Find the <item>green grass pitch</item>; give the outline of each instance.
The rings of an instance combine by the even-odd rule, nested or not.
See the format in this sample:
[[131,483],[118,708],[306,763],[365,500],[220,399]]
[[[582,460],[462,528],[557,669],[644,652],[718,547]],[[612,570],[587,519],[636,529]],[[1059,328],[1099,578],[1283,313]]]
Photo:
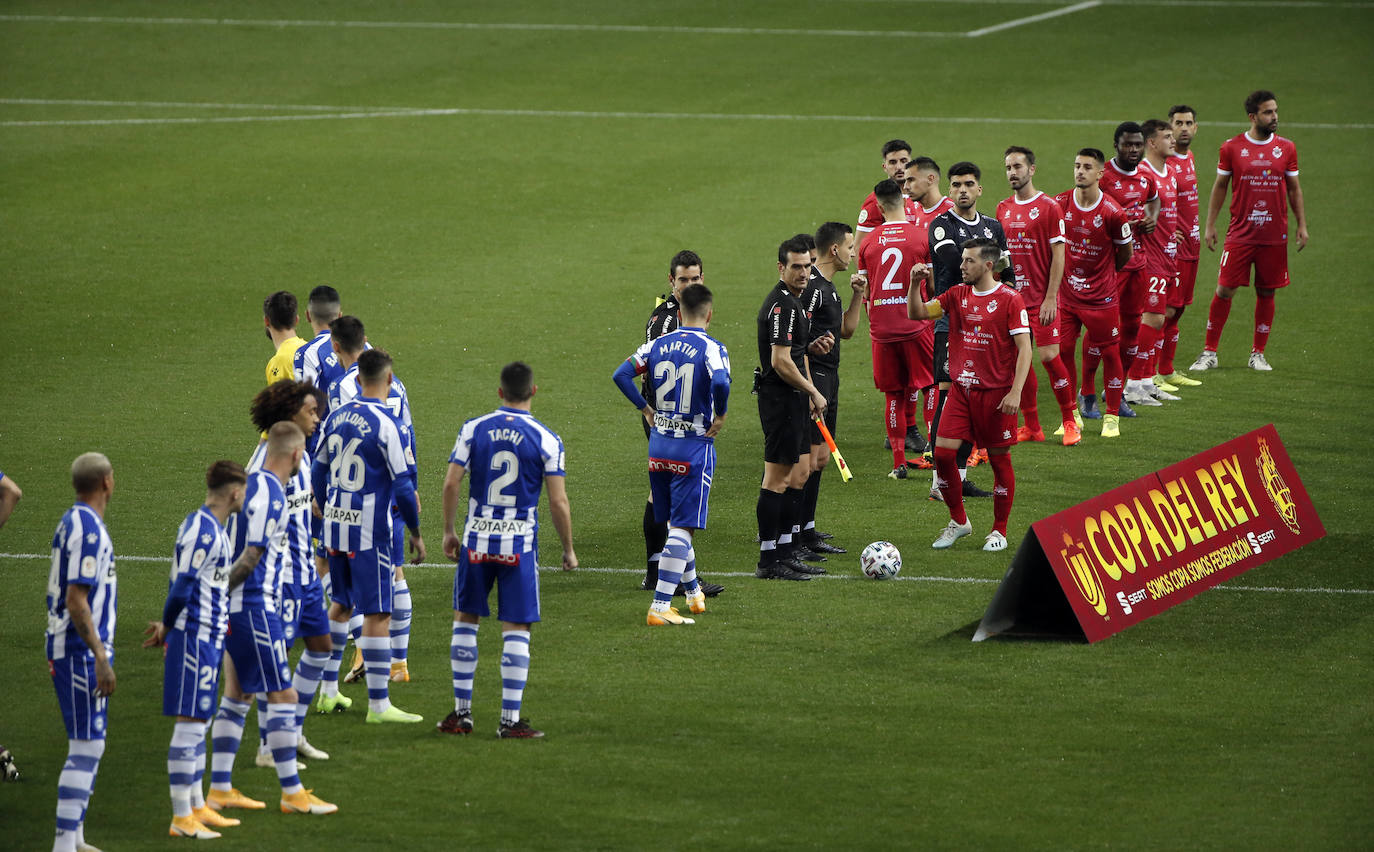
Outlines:
[[[254,813],[214,844],[220,849],[533,848],[1361,848],[1374,832],[1374,600],[1369,570],[1371,305],[1367,281],[1374,6],[1364,3],[1102,3],[973,38],[960,34],[1067,7],[1054,2],[667,2],[505,3],[11,0],[0,10],[0,466],[27,495],[0,536],[0,741],[15,752],[25,780],[0,786],[0,848],[47,848],[65,739],[41,654],[46,557],[51,531],[70,500],[66,466],[86,449],[104,450],[117,468],[110,531],[120,560],[120,622],[109,743],[87,820],[87,838],[106,850],[170,848],[160,658],[138,648],[142,625],[160,614],[174,527],[201,498],[202,471],[216,457],[247,458],[256,439],[245,412],[269,355],[258,308],[269,291],[333,283],[408,384],[418,425],[425,535],[436,563],[445,458],[461,421],[494,407],[498,367],[520,357],[536,368],[535,414],[564,436],[580,573],[542,575],[544,622],[535,628],[525,713],[549,735],[538,743],[497,741],[499,627],[482,628],[473,737],[445,738],[431,728],[449,709],[450,568],[414,567],[413,682],[393,689],[397,704],[427,716],[417,728],[366,729],[358,712],[308,720],[310,740],[334,755],[302,778],[341,812],[321,819]],[[878,146],[899,135],[944,165],[969,158],[984,167],[984,213],[1009,193],[999,164],[1009,143],[1036,149],[1041,190],[1068,188],[1074,150],[1109,146],[1116,121],[1160,116],[1178,100],[1198,108],[1197,160],[1205,203],[1217,145],[1243,128],[1243,96],[1261,86],[1278,92],[1282,132],[1298,145],[1313,244],[1291,258],[1293,286],[1279,296],[1269,375],[1245,370],[1253,293],[1240,294],[1222,345],[1222,367],[1180,402],[1123,423],[1120,441],[1017,448],[1013,546],[1032,521],[1270,421],[1275,423],[1328,529],[1327,538],[1098,645],[968,641],[1010,557],[980,553],[975,538],[939,555],[928,546],[946,518],[924,481],[890,482],[864,329],[844,349],[839,440],[856,480],[827,479],[820,518],[852,552],[810,585],[751,580],[760,437],[747,377],[755,361],[754,314],[774,279],[777,243],[832,218],[850,222],[879,172]],[[698,250],[717,301],[713,333],[732,350],[737,387],[719,453],[710,528],[697,539],[701,570],[728,588],[690,630],[647,630],[639,582],[644,445],[638,424],[608,376],[636,344],[674,251]],[[1218,255],[1205,252],[1178,356],[1185,368],[1199,348]],[[863,581],[854,554],[873,539],[893,540],[906,557],[901,582]],[[243,750],[236,782],[275,803],[276,780]],[[991,507],[977,505],[972,523],[985,531]]]

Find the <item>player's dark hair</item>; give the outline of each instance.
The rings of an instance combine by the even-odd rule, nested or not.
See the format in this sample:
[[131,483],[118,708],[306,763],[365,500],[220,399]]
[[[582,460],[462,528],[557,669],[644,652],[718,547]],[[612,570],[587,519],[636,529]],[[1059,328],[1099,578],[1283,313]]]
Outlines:
[[1133,121],[1123,121],[1117,127],[1114,132],[1113,141],[1114,145],[1119,144],[1123,135],[1139,133],[1143,133],[1140,125]]
[[1009,146],[1004,153],[1004,157],[1014,154],[1021,154],[1025,157],[1029,166],[1035,165],[1035,156],[1032,150],[1028,148],[1020,146]]
[[263,307],[264,315],[273,329],[280,330],[288,330],[296,327],[298,316],[298,304],[296,296],[291,292],[282,290],[275,292],[265,299]]
[[903,139],[894,139],[885,143],[882,147],[881,154],[884,159],[891,153],[906,150],[909,154],[912,150],[911,145]]
[[960,250],[976,250],[981,261],[986,262],[990,261],[995,262],[1001,257],[1002,252],[1000,246],[993,240],[985,238],[974,238],[961,243]]
[[382,379],[387,371],[392,365],[392,358],[386,351],[379,348],[373,348],[362,353],[357,360],[359,379],[361,383],[372,384]]
[[1105,165],[1106,157],[1104,153],[1098,149],[1090,147],[1086,147],[1081,149],[1077,152],[1076,156],[1083,156],[1092,158],[1100,165]]
[[1192,106],[1184,104],[1177,104],[1169,108],[1167,115],[1170,120],[1177,114],[1184,113],[1192,114],[1196,120],[1197,115],[1196,111]]
[[676,269],[683,268],[694,266],[700,267],[704,273],[704,265],[699,255],[691,250],[682,250],[673,256],[670,262],[669,276],[672,278],[676,276]]
[[261,432],[266,432],[276,423],[286,420],[290,420],[299,412],[307,397],[314,396],[317,403],[317,411],[323,413],[326,405],[322,392],[313,383],[285,380],[271,384],[259,391],[252,401],[249,412],[253,425]]
[[1150,119],[1140,123],[1141,132],[1147,141],[1165,130],[1171,130],[1171,126],[1168,122],[1158,119]]
[[366,338],[364,326],[361,320],[351,315],[335,318],[329,325],[333,344],[337,350],[350,354],[362,351],[366,344]]
[[894,179],[886,179],[876,184],[873,190],[876,199],[880,205],[886,208],[900,208],[902,204],[902,188]]
[[328,285],[319,285],[312,289],[308,298],[308,308],[314,321],[327,323],[338,317],[341,311],[341,300],[340,295],[336,289]]
[[1260,105],[1265,102],[1271,100],[1276,100],[1276,96],[1272,91],[1266,90],[1256,90],[1248,95],[1245,101],[1245,108],[1247,116],[1258,113]]
[[[529,365],[521,361],[515,361],[502,368],[500,375],[500,385],[504,400],[512,402],[523,402],[529,399],[533,393],[532,369]],[[694,285],[684,290],[684,296],[686,291],[702,285]]]
[[693,284],[683,289],[680,299],[681,310],[684,316],[698,317],[704,314],[707,308],[712,304],[713,298],[711,291],[703,284]]
[[907,165],[906,170],[908,173],[914,169],[919,171],[934,172],[937,174],[941,171],[937,163],[933,158],[926,156],[920,156],[911,160]]
[[220,460],[211,464],[206,473],[206,480],[207,488],[212,491],[217,491],[230,485],[247,483],[247,474],[244,467],[238,462],[231,460]]
[[822,224],[815,233],[814,239],[818,253],[825,256],[833,246],[841,244],[846,236],[853,233],[852,227],[844,223],[831,221]]
[[804,232],[794,235],[792,239],[800,242],[807,246],[808,252],[816,251],[816,245],[813,234]]
[[809,260],[810,248],[805,242],[801,242],[794,237],[786,240],[781,243],[778,250],[778,263],[784,265],[788,264],[788,256],[795,253],[807,255]]
[[960,161],[950,167],[947,174],[947,179],[952,180],[955,176],[973,175],[976,181],[981,181],[981,170],[974,163],[967,161]]

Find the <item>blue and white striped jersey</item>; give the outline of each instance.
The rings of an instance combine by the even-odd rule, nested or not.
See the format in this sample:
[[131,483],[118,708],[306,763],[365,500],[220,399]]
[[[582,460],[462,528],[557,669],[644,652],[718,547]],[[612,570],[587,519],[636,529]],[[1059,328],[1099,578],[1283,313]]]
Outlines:
[[466,468],[469,480],[469,508],[463,535],[464,546],[475,552],[508,555],[532,551],[536,548],[538,504],[545,476],[565,476],[563,444],[559,436],[539,422],[527,411],[503,406],[494,412],[466,421],[461,429],[449,461]]
[[98,636],[104,645],[108,659],[113,660],[116,621],[117,587],[112,543],[102,519],[89,505],[78,502],[62,516],[52,541],[52,562],[47,588],[47,618],[46,641],[47,659],[52,660],[83,656],[94,656],[72,624],[66,602],[68,587],[74,585],[86,587],[88,601]]
[[699,328],[682,327],[641,345],[628,359],[636,376],[648,373],[655,402],[653,430],[662,436],[680,438],[690,436],[704,438],[715,416],[725,414],[731,381],[729,358],[726,348]]
[[251,609],[277,610],[284,574],[288,563],[287,548],[287,502],[284,488],[277,476],[268,470],[261,469],[249,474],[243,507],[232,519],[234,561],[250,546],[263,548],[263,554],[252,572],[230,595],[230,613]]
[[390,546],[392,527],[390,507],[400,494],[406,493],[412,508],[414,504],[414,458],[408,435],[381,401],[358,396],[334,410],[323,428],[324,435],[314,461],[312,476],[316,490],[325,485],[323,543],[327,549],[343,552],[355,552]]
[[207,507],[203,506],[188,515],[178,530],[169,580],[169,594],[178,594],[188,581],[178,584],[179,579],[188,576],[190,589],[184,589],[185,601],[172,627],[193,635],[198,641],[216,643],[223,639],[228,619],[228,580],[232,559],[230,540],[224,528]]
[[[296,380],[311,383],[322,391],[325,396],[324,408],[317,413],[322,423],[329,413],[328,394],[332,383],[342,376],[343,371],[333,350],[330,332],[326,329],[318,334],[304,346],[297,349],[293,359],[293,375]],[[313,456],[320,438],[320,432],[318,428],[313,434],[307,437],[306,452],[308,458]]]
[[[303,456],[297,471],[283,485],[287,506],[287,532],[286,541],[287,561],[283,567],[282,583],[309,584],[317,576],[311,544],[312,532],[311,521],[313,494],[310,475],[311,465],[309,457]],[[266,441],[261,441],[245,469],[251,473],[261,470],[266,457]]]
[[[412,456],[418,455],[413,420],[405,386],[400,380],[394,376],[386,398],[382,403],[407,435]],[[330,407],[332,411],[362,395],[356,362],[335,382],[329,387]],[[417,473],[412,468],[412,474]]]

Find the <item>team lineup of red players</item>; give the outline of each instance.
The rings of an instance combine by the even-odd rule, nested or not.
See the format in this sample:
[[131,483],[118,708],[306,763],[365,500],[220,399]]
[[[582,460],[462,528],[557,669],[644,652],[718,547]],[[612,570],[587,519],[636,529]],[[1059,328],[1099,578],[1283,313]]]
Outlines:
[[[962,504],[965,496],[990,496],[966,480],[966,468],[984,458],[994,470],[994,523],[983,550],[1004,550],[1015,481],[1008,451],[1015,443],[1046,441],[1037,406],[1038,383],[1032,362],[1040,362],[1059,410],[1057,435],[1065,447],[1081,443],[1085,419],[1101,420],[1101,437],[1119,438],[1122,419],[1136,417],[1135,407],[1159,407],[1202,382],[1175,368],[1179,320],[1193,300],[1201,244],[1217,249],[1216,219],[1230,189],[1230,213],[1202,352],[1189,370],[1217,369],[1220,338],[1237,289],[1254,283],[1256,294],[1254,332],[1248,368],[1271,371],[1264,353],[1274,319],[1275,292],[1288,285],[1288,211],[1292,208],[1299,251],[1308,239],[1295,145],[1279,135],[1276,95],[1259,89],[1244,100],[1251,129],[1223,143],[1204,221],[1200,221],[1198,178],[1192,150],[1197,112],[1185,103],[1171,107],[1165,119],[1120,123],[1113,136],[1114,157],[1086,146],[1073,157],[1073,187],[1052,197],[1035,188],[1036,155],[1021,145],[1005,149],[1004,168],[1012,194],[996,206],[995,220],[976,211],[982,172],[963,161],[944,174],[930,156],[912,157],[912,146],[898,138],[882,146],[883,180],[865,200],[858,216],[856,292],[861,292],[870,327],[874,386],[885,395],[884,431],[893,454],[892,479],[906,479],[908,469],[934,469],[931,497],[947,503],[951,520],[932,546],[942,550],[973,531]],[[923,395],[926,438],[917,425],[916,409]],[[1096,382],[1101,367],[1101,404]],[[950,198],[940,191],[947,178]]]

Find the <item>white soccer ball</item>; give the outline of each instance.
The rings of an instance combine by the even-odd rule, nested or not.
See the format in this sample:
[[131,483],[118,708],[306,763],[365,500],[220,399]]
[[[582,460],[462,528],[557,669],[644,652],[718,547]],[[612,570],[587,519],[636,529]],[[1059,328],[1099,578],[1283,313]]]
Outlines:
[[886,541],[877,541],[866,546],[861,553],[860,558],[861,569],[866,576],[873,579],[882,580],[894,577],[900,572],[902,564],[901,555],[895,545]]

